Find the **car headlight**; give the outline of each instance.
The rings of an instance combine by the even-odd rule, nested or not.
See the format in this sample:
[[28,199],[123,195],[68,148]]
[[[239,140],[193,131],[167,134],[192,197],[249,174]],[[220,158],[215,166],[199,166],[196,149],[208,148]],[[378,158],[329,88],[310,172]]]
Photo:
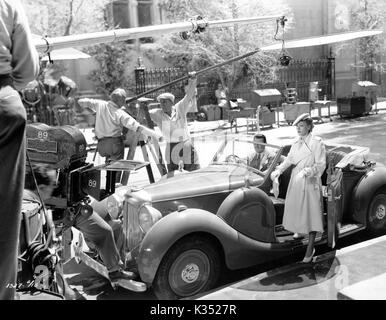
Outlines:
[[144,233],[147,233],[150,229],[156,222],[162,218],[162,214],[159,211],[148,204],[145,204],[140,207],[139,214],[139,224]]
[[113,220],[118,219],[118,218],[122,211],[124,198],[120,196],[117,194],[112,194],[107,200],[107,211],[110,215]]

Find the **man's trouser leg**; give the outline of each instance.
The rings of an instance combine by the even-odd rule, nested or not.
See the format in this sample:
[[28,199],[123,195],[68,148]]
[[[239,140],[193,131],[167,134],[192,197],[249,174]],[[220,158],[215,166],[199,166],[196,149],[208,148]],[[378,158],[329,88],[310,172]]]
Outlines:
[[94,244],[106,267],[109,273],[118,270],[121,262],[119,253],[114,240],[114,236],[113,231],[109,224],[101,218],[98,214],[94,212],[90,217],[80,215],[77,216],[75,222],[74,227],[80,230],[83,234],[86,239]]
[[179,166],[179,151],[177,157],[176,153],[177,152],[173,153],[173,150],[178,147],[179,143],[167,143],[165,153],[165,160],[167,164],[167,168],[168,172],[172,172],[178,170]]
[[124,262],[125,260],[125,253],[124,249],[125,237],[124,235],[122,222],[119,220],[111,220],[107,221],[105,220],[109,225],[112,229],[114,236],[115,243],[121,258],[121,261]]
[[21,203],[24,186],[25,164],[25,140],[26,112],[19,95],[11,86],[0,87],[0,300],[10,299],[14,299],[15,295],[15,291],[17,270],[17,260],[19,241],[21,210]]
[[186,141],[183,146],[183,152],[184,170],[189,171],[194,171],[200,169],[199,159],[198,154],[192,142],[190,141]]
[[195,148],[191,141],[187,140],[187,141],[176,143],[168,143],[165,151],[166,155],[168,171],[169,172],[179,169],[179,162],[182,161],[184,165],[183,169],[187,171],[194,171],[200,169],[199,159]]
[[[118,137],[105,138],[98,140],[98,144],[97,146],[99,154],[103,157],[106,157],[106,162],[109,161],[115,161],[119,160],[124,159],[124,151],[125,149],[123,136]],[[121,172],[117,172],[116,177],[116,182],[120,182],[121,178]]]

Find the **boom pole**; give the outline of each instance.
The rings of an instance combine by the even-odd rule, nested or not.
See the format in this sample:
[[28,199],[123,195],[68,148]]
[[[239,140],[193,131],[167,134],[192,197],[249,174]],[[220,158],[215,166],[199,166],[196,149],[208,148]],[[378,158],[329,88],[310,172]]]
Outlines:
[[279,15],[273,15],[271,16],[267,16],[244,18],[223,20],[207,21],[201,17],[185,22],[130,28],[83,34],[64,36],[51,38],[47,37],[35,40],[34,43],[37,50],[44,53],[48,53],[53,50],[81,46],[86,46],[122,41],[147,37],[161,36],[168,33],[185,32],[201,32],[208,28],[215,28],[231,26],[238,24],[249,24],[261,22],[266,22],[283,18]]

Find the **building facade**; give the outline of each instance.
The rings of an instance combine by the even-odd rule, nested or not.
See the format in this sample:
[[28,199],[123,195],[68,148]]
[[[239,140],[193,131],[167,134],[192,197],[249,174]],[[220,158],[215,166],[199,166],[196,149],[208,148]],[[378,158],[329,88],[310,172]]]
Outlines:
[[[334,33],[344,32],[352,30],[351,10],[359,5],[360,0],[286,0],[293,13],[294,19],[294,23],[293,27],[286,35],[287,40],[319,36]],[[158,24],[165,23],[160,5],[159,0],[117,0],[108,5],[106,9],[110,25],[120,28],[128,28]],[[296,59],[315,60],[331,56],[335,57],[336,61],[335,65],[336,71],[336,96],[340,97],[350,95],[351,93],[352,83],[358,80],[358,73],[352,66],[356,61],[356,55],[355,50],[338,51],[338,45],[326,45],[313,47],[289,50],[290,54]],[[93,68],[97,67],[93,58],[86,62],[74,62],[73,66],[69,68],[69,72],[75,73],[75,81],[81,82],[80,87],[81,94],[88,94],[93,91],[93,86],[91,82],[87,77],[87,73]],[[140,40],[133,43],[133,56],[140,55]],[[158,67],[161,61],[152,62],[144,60],[146,66],[152,65]]]
[[[287,35],[287,39],[295,39],[311,37],[322,35],[341,33],[354,30],[353,22],[351,19],[351,12],[357,9],[360,4],[360,0],[315,0],[311,1],[303,0],[287,0],[293,12],[295,22],[294,27]],[[336,86],[336,96],[340,97],[352,95],[352,83],[358,81],[360,77],[360,72],[353,67],[357,61],[357,53],[355,49],[340,50],[342,44],[327,45],[293,50],[289,50],[291,54],[298,59],[313,59],[323,58],[331,56],[335,58]],[[382,78],[370,79],[382,86]]]

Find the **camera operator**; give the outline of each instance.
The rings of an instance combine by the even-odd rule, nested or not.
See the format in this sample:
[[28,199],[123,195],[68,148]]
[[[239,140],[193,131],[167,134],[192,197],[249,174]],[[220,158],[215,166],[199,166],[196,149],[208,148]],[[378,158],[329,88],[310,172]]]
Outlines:
[[[120,242],[123,231],[121,222],[117,220],[112,220],[109,214],[105,220],[95,212],[88,214],[79,213],[72,219],[66,215],[64,221],[64,222],[67,227],[74,227],[82,232],[87,242],[92,244],[98,252],[102,260],[108,271],[110,280],[112,284],[122,280],[131,280],[137,277],[135,273],[122,270],[123,261],[122,263],[120,253],[122,251],[121,246],[117,247],[116,240]],[[41,166],[40,171],[50,171],[49,167],[45,166]],[[43,186],[42,194],[43,193],[47,195],[47,189],[49,188]],[[53,190],[48,190],[51,194]]]
[[[34,174],[32,174],[31,168],[27,167],[26,171],[25,180],[25,188],[23,194],[23,203],[33,202],[38,203],[41,207],[43,205],[38,194],[38,189],[43,201],[51,197],[52,194],[55,187],[56,175],[56,170],[51,169],[47,166],[41,165],[33,165],[32,168]],[[61,264],[56,264],[56,270],[62,277],[64,285],[62,289],[65,293],[65,300],[74,300],[77,298],[77,294],[71,289],[63,275],[63,270]],[[53,220],[51,210],[44,210],[45,214],[45,219],[48,232],[52,232],[53,239],[56,238],[55,230],[55,226]],[[34,183],[36,178],[36,184]],[[61,284],[60,282],[57,284]]]

